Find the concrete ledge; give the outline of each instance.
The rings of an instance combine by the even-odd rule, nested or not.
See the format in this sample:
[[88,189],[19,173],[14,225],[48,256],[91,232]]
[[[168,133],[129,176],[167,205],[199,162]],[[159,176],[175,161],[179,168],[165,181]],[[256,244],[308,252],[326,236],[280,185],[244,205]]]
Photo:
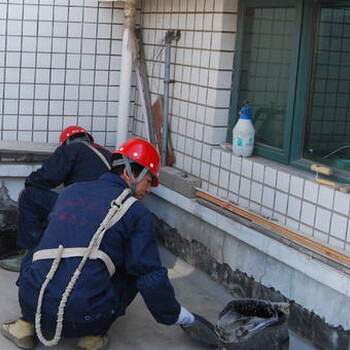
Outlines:
[[192,198],[196,197],[195,192],[195,187],[201,187],[201,180],[192,176],[190,176],[186,173],[180,170],[173,167],[166,166],[161,168],[160,173],[160,183],[164,186],[173,190],[181,194],[187,198]]
[[58,144],[49,143],[33,142],[20,141],[6,140],[0,140],[0,161],[5,162],[12,163],[10,162],[35,163],[40,163],[53,153],[56,148]]

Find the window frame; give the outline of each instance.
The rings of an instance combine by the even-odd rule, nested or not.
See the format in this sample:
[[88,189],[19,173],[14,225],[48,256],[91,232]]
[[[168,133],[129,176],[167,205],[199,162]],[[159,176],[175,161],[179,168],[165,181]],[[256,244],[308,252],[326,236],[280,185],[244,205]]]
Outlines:
[[[307,107],[310,91],[310,79],[312,71],[312,63],[314,50],[316,27],[320,8],[328,6],[333,7],[350,7],[350,1],[334,0],[336,1],[322,0],[317,1],[309,0],[265,0],[263,4],[258,0],[239,1],[238,10],[236,53],[233,68],[231,98],[229,111],[228,142],[232,142],[232,130],[238,118],[238,111],[240,107],[240,101],[238,101],[242,62],[245,21],[245,15],[247,8],[292,7],[296,9],[296,30],[293,56],[291,60],[290,75],[290,82],[284,130],[284,144],[282,150],[265,145],[256,144],[254,150],[254,154],[304,170],[310,171],[310,165],[316,162],[303,158],[303,154],[305,130],[307,119]],[[334,178],[340,181],[349,180],[349,172],[333,168],[334,174]]]

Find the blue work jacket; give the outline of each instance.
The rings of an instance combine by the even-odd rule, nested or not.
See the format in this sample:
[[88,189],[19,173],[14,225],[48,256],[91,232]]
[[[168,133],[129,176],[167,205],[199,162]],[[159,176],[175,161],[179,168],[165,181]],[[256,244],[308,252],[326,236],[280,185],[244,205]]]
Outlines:
[[[25,181],[25,186],[33,186],[45,189],[51,189],[63,184],[66,186],[76,182],[88,181],[98,179],[101,175],[110,170],[99,156],[83,142],[75,142],[70,144],[59,146],[51,156],[43,163],[42,167],[30,174]],[[90,145],[100,152],[106,159],[109,164],[111,163],[111,152],[108,150],[98,145],[90,143]]]
[[[69,337],[77,337],[93,334],[105,333],[116,318],[125,313],[126,308],[138,292],[141,294],[150,312],[158,322],[169,325],[176,323],[180,312],[180,305],[176,299],[174,290],[168,278],[167,270],[161,265],[151,213],[143,205],[140,201],[136,201],[129,209],[119,222],[107,230],[99,248],[110,257],[116,269],[115,275],[110,276],[102,260],[87,260],[79,278],[68,299],[64,316],[63,335]],[[52,264],[52,259],[47,259],[32,261],[33,253],[44,249],[57,248],[61,243],[65,248],[74,247],[87,247],[93,236],[109,209],[111,201],[119,196],[127,186],[125,181],[113,173],[105,173],[98,180],[73,184],[62,191],[51,214],[48,226],[38,247],[24,259],[18,281],[20,302],[24,318],[33,323],[40,289]],[[63,293],[82,257],[71,257],[62,259],[54,277],[49,283],[45,293],[42,308],[42,328],[54,332],[57,309]]]

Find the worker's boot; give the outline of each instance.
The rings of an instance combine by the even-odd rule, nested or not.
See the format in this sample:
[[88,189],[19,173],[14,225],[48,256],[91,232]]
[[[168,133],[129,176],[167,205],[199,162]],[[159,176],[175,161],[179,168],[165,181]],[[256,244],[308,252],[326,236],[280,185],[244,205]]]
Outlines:
[[33,324],[26,321],[20,318],[18,320],[10,322],[6,322],[2,324],[1,334],[7,338],[20,348],[27,349],[32,349],[35,347],[36,343],[35,329]]
[[0,260],[0,268],[10,271],[17,272],[21,271],[20,270],[21,264],[28,251],[27,249],[21,249],[18,254],[4,259]]
[[107,346],[108,342],[108,338],[106,335],[102,336],[98,335],[90,335],[92,336],[87,336],[80,338],[77,344],[76,350],[98,350],[103,349]]

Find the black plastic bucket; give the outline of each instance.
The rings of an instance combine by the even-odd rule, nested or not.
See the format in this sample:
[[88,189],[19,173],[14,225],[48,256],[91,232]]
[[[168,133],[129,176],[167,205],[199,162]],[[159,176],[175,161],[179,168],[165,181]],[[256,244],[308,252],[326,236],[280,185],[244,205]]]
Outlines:
[[234,350],[289,350],[289,334],[288,329],[289,303],[282,303],[266,301],[267,300],[245,298],[234,300],[227,304],[219,315],[215,329],[221,349]]

